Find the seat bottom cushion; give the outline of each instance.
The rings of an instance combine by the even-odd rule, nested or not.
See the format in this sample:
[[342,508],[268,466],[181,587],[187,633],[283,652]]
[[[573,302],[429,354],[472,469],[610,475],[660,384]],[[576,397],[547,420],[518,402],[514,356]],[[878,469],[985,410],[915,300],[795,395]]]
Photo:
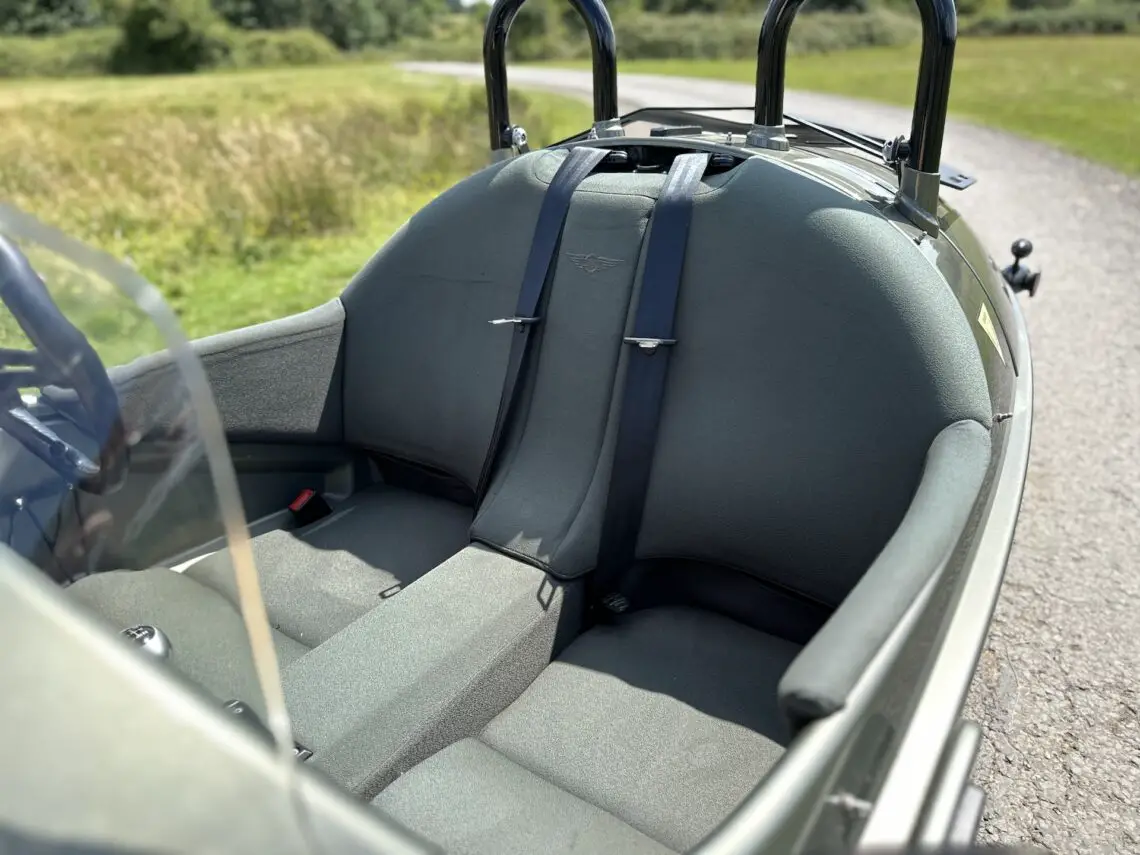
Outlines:
[[[65,589],[67,595],[86,605],[116,631],[143,624],[157,627],[169,638],[171,645],[169,663],[173,668],[222,702],[237,699],[249,703],[261,716],[265,714],[260,686],[254,667],[245,625],[238,609],[219,593],[184,575],[164,568],[135,571],[115,571],[96,574],[79,580]],[[307,648],[278,633],[273,633],[279,660],[284,667],[307,652]]]
[[[275,629],[309,648],[315,647],[468,545],[473,510],[457,503],[381,484],[357,494],[334,510],[333,514],[303,529],[270,531],[253,539],[252,545],[267,611]],[[187,568],[185,573],[236,601],[235,579],[227,552],[211,554]]]
[[318,768],[343,787],[365,798],[372,798],[401,774],[458,740],[478,734],[494,716],[518,697],[577,633],[581,611],[581,585],[556,581],[541,570],[479,544],[472,544],[433,570],[392,601],[369,613],[283,671],[284,689],[296,739],[315,753],[306,765]]
[[[631,614],[616,625],[596,627],[579,637],[522,694],[481,732],[480,743],[565,795],[538,803],[542,819],[556,829],[567,798],[585,803],[674,851],[688,851],[716,827],[749,793],[780,756],[787,739],[777,705],[777,683],[800,647],[710,613],[686,608],[659,608]],[[479,773],[463,765],[469,755],[457,752],[440,761],[443,752],[391,785],[375,802],[424,834],[461,852],[496,852],[473,831],[465,836],[461,818],[481,809],[464,794]],[[408,791],[419,786],[420,775],[430,775],[439,797],[425,790],[427,804],[410,809]],[[597,851],[618,851],[625,843],[616,839]],[[609,833],[610,824],[599,822],[593,834]]]
[[443,848],[448,855],[535,855],[592,855],[611,852],[633,855],[667,855],[671,851],[599,808],[571,794],[517,764],[480,741],[470,737],[450,745],[400,778],[376,799],[375,804],[391,816]]

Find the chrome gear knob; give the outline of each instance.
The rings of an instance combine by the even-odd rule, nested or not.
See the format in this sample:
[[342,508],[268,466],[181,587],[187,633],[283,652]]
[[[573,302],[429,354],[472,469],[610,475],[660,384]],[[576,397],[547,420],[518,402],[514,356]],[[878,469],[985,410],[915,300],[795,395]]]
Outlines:
[[162,630],[150,625],[138,625],[121,631],[121,635],[132,641],[145,652],[158,659],[167,659],[172,651],[172,645],[169,638]]

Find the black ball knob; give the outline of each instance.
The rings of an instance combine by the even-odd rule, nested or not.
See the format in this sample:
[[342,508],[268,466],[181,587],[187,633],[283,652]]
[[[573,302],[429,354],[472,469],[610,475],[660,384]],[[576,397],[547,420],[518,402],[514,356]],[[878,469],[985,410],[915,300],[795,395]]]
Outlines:
[[1014,257],[1014,263],[1002,270],[1003,277],[1014,293],[1018,293],[1027,291],[1031,297],[1036,295],[1040,282],[1040,273],[1033,271],[1027,267],[1021,266],[1021,262],[1033,252],[1033,244],[1028,239],[1018,239],[1011,245],[1011,252]]

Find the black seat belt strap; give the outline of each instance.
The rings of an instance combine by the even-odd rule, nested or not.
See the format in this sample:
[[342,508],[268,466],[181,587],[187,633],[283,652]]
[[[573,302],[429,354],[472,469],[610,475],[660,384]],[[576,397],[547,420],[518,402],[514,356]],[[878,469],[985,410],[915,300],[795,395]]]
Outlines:
[[494,325],[512,325],[514,329],[506,374],[490,442],[476,489],[476,508],[482,502],[487,490],[503,434],[515,402],[533,329],[541,321],[538,312],[547,283],[552,276],[554,261],[574,192],[585,178],[599,165],[609,152],[602,149],[581,146],[570,150],[551,181],[543,199],[536,225],[514,316],[489,321]]
[[618,416],[617,437],[597,563],[592,582],[593,602],[612,613],[621,613],[629,604],[618,589],[621,575],[633,564],[646,498],[664,396],[670,346],[674,345],[674,321],[695,195],[711,157],[707,153],[681,154],[675,159],[653,211],[640,297],[632,335],[623,341],[634,349],[628,360],[623,395]]

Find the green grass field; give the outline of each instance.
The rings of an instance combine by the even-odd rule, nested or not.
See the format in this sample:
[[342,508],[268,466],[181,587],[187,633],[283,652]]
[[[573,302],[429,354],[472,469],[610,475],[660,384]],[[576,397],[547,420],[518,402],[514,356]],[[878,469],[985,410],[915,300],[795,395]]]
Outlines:
[[[1047,142],[1070,152],[1134,174],[1140,173],[1140,36],[971,38],[959,41],[956,54],[950,106],[951,114]],[[791,88],[839,94],[910,106],[914,100],[919,48],[915,46],[865,49],[841,54],[789,57],[786,84]],[[754,61],[634,61],[621,64],[621,71],[666,74],[751,82],[756,74]]]
[[[379,63],[159,78],[5,82],[0,85],[0,198],[132,263],[161,288],[193,337],[298,312],[332,297],[402,222],[443,188],[486,163],[485,107],[482,87],[399,73]],[[1037,138],[1133,173],[1140,173],[1140,37],[1038,38],[964,40],[958,50],[951,106],[954,114]],[[912,103],[918,48],[914,46],[789,59],[789,86],[907,104]],[[568,135],[588,124],[588,105],[550,95],[516,94],[511,105],[538,145]],[[753,62],[685,62],[625,62],[622,70],[750,81],[755,73]]]
[[[488,162],[483,88],[402,74],[380,65],[342,65],[330,67],[157,78],[8,82],[0,86],[0,198],[131,263],[163,290],[192,337],[263,321],[309,308],[335,295],[395,229],[440,190]],[[588,123],[589,107],[576,101],[520,94],[513,99],[514,110],[538,142],[567,136]]]

